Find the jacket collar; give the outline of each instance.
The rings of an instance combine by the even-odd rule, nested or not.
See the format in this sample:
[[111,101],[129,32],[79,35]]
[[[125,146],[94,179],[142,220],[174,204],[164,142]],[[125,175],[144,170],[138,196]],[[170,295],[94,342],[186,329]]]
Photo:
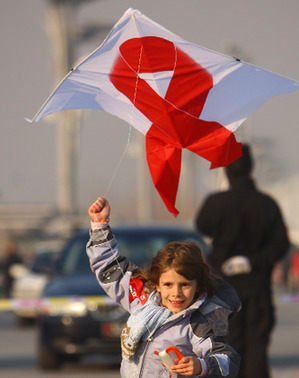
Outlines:
[[198,298],[195,302],[185,309],[177,313],[175,313],[169,317],[167,321],[170,321],[175,320],[181,317],[184,317],[188,315],[192,312],[196,310],[200,307],[206,302],[207,296],[205,295],[199,299]]

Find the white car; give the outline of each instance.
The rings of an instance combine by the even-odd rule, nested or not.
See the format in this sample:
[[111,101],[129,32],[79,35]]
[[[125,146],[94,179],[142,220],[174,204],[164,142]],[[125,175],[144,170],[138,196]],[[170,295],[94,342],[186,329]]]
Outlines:
[[53,264],[55,253],[48,251],[44,251],[36,254],[34,261],[30,269],[22,266],[22,269],[15,269],[11,296],[13,309],[19,324],[25,324],[35,320],[37,315],[38,302],[41,296],[42,291],[49,280],[51,268]]

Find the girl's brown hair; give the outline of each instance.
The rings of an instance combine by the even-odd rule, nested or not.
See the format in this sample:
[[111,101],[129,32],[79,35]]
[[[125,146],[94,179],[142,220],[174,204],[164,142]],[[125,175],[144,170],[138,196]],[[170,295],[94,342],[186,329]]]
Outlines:
[[169,243],[161,249],[153,259],[151,264],[148,268],[141,269],[135,274],[135,278],[140,278],[146,283],[146,287],[150,292],[154,290],[159,282],[161,274],[169,269],[173,268],[179,274],[190,280],[197,280],[197,292],[199,297],[205,293],[209,296],[213,295],[215,291],[215,279],[209,267],[204,258],[199,245],[191,241],[181,242],[175,241]]

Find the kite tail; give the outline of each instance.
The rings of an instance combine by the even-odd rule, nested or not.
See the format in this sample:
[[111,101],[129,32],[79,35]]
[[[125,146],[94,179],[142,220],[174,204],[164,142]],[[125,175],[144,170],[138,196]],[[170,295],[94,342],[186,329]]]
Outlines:
[[146,135],[146,155],[149,168],[153,182],[158,192],[169,212],[170,212],[176,217],[179,213],[175,207],[175,204],[179,181],[181,166],[182,147],[175,145],[155,136],[155,132],[156,128],[151,128],[150,131]]
[[198,120],[195,130],[194,140],[189,141],[186,147],[189,150],[197,154],[210,162],[210,169],[221,167],[224,167],[230,164],[234,161],[242,156],[242,144],[237,141],[234,134],[230,131],[216,122],[211,122]]
[[242,156],[242,144],[236,141],[235,135],[231,132],[230,134],[226,139],[224,143],[217,146],[215,146],[213,159],[211,161],[210,169],[227,166]]

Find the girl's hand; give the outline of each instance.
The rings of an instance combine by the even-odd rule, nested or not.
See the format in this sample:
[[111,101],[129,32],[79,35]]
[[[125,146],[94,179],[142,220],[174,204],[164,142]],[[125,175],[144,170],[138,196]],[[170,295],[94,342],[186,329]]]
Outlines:
[[110,215],[110,205],[108,201],[108,200],[103,197],[98,197],[98,199],[89,207],[88,212],[88,213],[90,217],[93,222],[106,222]]
[[194,376],[201,374],[202,369],[200,361],[197,358],[189,356],[185,356],[174,365],[170,369],[175,373],[180,374],[186,376]]

